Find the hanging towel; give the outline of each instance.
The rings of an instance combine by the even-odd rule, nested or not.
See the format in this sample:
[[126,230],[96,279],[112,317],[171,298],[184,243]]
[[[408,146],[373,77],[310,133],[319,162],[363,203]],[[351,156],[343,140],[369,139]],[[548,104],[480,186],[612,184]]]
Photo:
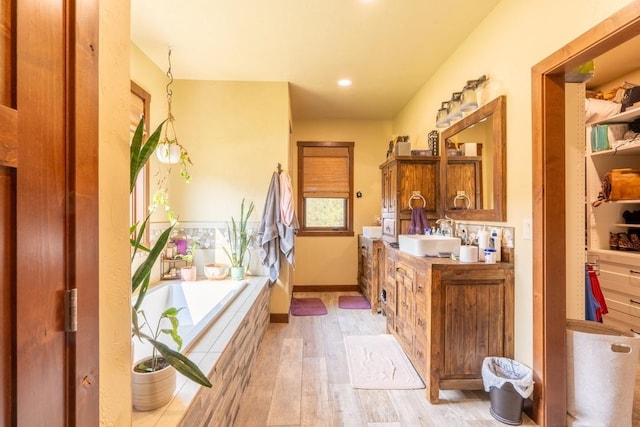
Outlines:
[[589,268],[590,266],[585,267],[585,320],[594,321],[601,321],[601,316],[599,320],[600,308],[598,302],[594,296],[592,292],[591,280]]
[[280,201],[281,217],[282,223],[286,226],[291,226],[294,219],[295,214],[293,204],[293,194],[290,175],[288,175],[286,171],[281,171],[279,176],[280,186]]
[[294,251],[295,241],[295,235],[299,228],[299,224],[293,208],[293,197],[292,193],[291,180],[286,171],[282,171],[279,178],[280,186],[280,199],[281,221],[279,225],[280,251],[292,267],[295,267]]
[[590,265],[587,266],[591,287],[591,291],[593,296],[599,305],[599,309],[597,310],[596,315],[598,321],[602,321],[602,316],[608,313],[606,301],[602,292],[597,274],[593,269],[594,268]]
[[425,209],[421,207],[412,207],[411,219],[408,231],[408,234],[424,234],[424,230],[429,227],[429,224],[426,215]]
[[279,276],[280,260],[280,235],[279,226],[281,218],[281,213],[279,203],[280,196],[279,192],[280,182],[278,174],[274,171],[268,190],[264,208],[263,214],[259,228],[260,242],[260,258],[262,265],[268,268],[270,281],[273,286]]

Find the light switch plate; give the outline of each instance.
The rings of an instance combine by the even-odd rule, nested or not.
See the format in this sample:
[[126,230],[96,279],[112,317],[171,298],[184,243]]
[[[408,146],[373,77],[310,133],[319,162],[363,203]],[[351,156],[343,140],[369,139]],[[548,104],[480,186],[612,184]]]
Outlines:
[[524,219],[523,220],[523,239],[530,240],[532,239],[532,219],[530,218],[526,218]]

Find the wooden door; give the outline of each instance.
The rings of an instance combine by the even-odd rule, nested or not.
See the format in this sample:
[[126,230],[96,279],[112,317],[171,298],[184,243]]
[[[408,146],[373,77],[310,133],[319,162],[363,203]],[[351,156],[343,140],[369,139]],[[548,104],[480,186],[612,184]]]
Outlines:
[[[98,424],[98,379],[97,156],[97,21],[97,1],[76,2],[27,0],[0,0],[2,12],[0,38],[0,71],[3,83],[0,89],[0,307],[2,313],[2,328],[0,342],[0,379],[2,398],[0,402],[0,424],[10,426],[66,426]],[[77,289],[79,303],[74,326],[65,320],[65,293]]]

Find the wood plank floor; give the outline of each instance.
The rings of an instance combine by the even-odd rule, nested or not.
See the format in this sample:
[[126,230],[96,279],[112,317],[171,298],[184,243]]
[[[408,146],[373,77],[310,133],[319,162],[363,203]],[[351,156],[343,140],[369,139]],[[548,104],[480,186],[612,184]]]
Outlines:
[[[238,427],[285,426],[306,426],[322,427],[341,426],[392,427],[417,426],[440,427],[446,426],[475,427],[504,426],[489,414],[488,392],[480,391],[440,391],[441,403],[432,406],[426,399],[425,390],[359,390],[351,388],[343,341],[343,335],[364,335],[384,333],[386,318],[380,315],[372,315],[369,310],[344,310],[338,308],[338,295],[357,295],[357,293],[306,293],[296,292],[295,297],[320,297],[328,308],[328,314],[324,316],[291,316],[289,324],[270,324],[267,330],[251,375],[251,379],[240,403],[240,409],[234,425]],[[536,425],[524,416],[523,425]]]

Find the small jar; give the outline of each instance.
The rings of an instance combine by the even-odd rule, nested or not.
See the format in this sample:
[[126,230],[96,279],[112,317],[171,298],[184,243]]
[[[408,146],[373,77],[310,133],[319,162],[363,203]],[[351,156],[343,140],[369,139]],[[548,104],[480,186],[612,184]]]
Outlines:
[[485,261],[486,264],[492,264],[496,263],[496,250],[487,248],[488,249],[484,249]]
[[165,258],[168,259],[172,259],[175,257],[176,253],[176,248],[174,243],[173,242],[169,242],[166,247],[165,250]]

